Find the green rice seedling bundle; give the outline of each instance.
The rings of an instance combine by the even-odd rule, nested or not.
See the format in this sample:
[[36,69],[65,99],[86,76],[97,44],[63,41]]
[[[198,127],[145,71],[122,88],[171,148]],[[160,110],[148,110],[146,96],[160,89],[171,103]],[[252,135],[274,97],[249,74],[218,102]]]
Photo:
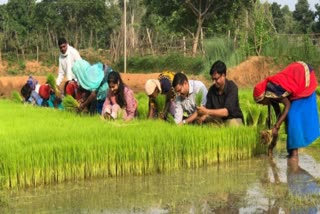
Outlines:
[[319,97],[320,95],[320,89],[319,85],[316,89],[316,93]]
[[172,114],[168,113],[167,116],[166,121],[170,123],[171,124],[175,124],[174,116]]
[[[217,129],[204,126],[176,126],[156,120],[134,120],[129,123],[121,121],[102,121],[99,116],[93,117],[78,117],[68,111],[58,111],[48,108],[37,108],[27,105],[18,105],[11,101],[1,100],[0,116],[3,120],[0,124],[0,167],[0,185],[5,188],[10,188],[30,186],[34,186],[86,179],[133,175],[145,175],[170,171],[183,168],[196,168],[223,162],[247,159],[257,154],[264,152],[265,148],[256,142],[256,127],[241,126],[237,127],[224,127]],[[28,120],[23,119],[28,115]]]
[[61,95],[60,91],[56,85],[56,81],[54,75],[53,77],[53,73],[52,75],[51,73],[47,75],[47,84],[50,85],[50,86],[54,91],[57,97],[60,97]]
[[76,111],[79,106],[79,105],[78,101],[71,96],[69,95],[68,95],[64,97],[62,101],[62,104],[65,110],[66,109],[68,111]]
[[198,106],[201,106],[202,98],[203,100],[203,95],[202,91],[198,91],[200,92],[196,94],[196,99],[195,97],[196,101],[196,105]]
[[53,77],[53,73],[52,75],[51,73],[47,75],[47,84],[51,86],[51,88],[55,90],[56,88],[56,81],[54,75]]
[[262,123],[266,121],[267,114],[266,113],[267,109],[263,106],[254,104],[250,104],[249,106],[248,104],[247,114],[248,112],[247,118],[247,122],[246,120],[247,125],[257,126],[262,124]]
[[135,95],[136,100],[137,98],[138,104],[138,108],[137,110],[138,114],[138,118],[141,119],[145,119],[147,118],[148,110],[148,99],[149,99],[147,95],[144,93],[139,93]]
[[162,94],[159,94],[156,98],[155,100],[157,109],[158,109],[159,117],[162,118],[163,116],[164,111],[166,103],[166,96]]
[[23,102],[23,99],[19,93],[20,92],[14,91],[12,92],[12,96],[11,96],[13,101],[19,103]]

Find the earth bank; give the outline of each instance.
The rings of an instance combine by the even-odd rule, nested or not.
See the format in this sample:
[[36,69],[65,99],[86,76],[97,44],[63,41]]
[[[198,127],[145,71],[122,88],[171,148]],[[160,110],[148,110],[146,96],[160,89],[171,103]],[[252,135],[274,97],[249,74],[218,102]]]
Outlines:
[[[250,88],[254,86],[254,84],[266,77],[281,70],[284,66],[274,64],[272,59],[263,57],[250,57],[245,61],[234,67],[228,68],[227,74],[227,78],[235,81],[239,88]],[[44,66],[40,63],[36,61],[30,61],[26,62],[26,66],[24,70],[28,75],[16,76],[8,75],[8,64],[6,61],[0,62],[0,98],[6,98],[10,97],[13,91],[19,91],[27,79],[30,74],[35,77],[40,83],[40,84],[44,84],[46,80],[46,75],[44,74],[51,72],[57,75],[58,66],[48,67]],[[136,93],[144,91],[144,84],[147,79],[156,78],[159,73],[121,73],[124,82]],[[189,76],[189,79],[195,79],[203,81],[208,88],[212,82],[209,79],[202,75],[200,76]]]

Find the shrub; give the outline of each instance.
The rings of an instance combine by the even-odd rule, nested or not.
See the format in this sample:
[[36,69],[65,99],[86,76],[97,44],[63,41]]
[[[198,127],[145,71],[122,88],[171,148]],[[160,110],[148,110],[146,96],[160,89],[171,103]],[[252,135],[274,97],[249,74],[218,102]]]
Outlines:
[[[173,53],[175,54],[164,55],[162,56],[156,56],[134,57],[130,57],[127,62],[127,68],[129,72],[136,73],[146,73],[159,72],[163,70],[170,70],[178,72],[179,71],[183,71],[189,74],[193,74],[197,75],[203,72],[205,68],[205,60],[201,57],[186,57],[180,54]],[[123,59],[116,64],[115,69],[121,71],[124,69],[123,64],[124,64]]]

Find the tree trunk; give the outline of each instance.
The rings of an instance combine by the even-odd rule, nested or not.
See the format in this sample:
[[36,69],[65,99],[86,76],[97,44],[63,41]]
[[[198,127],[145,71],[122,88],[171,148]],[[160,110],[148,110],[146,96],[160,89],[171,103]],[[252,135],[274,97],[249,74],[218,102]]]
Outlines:
[[132,50],[133,49],[135,49],[136,43],[135,37],[136,38],[134,26],[134,13],[131,17],[131,24],[130,29],[131,27],[130,32],[131,36],[129,37],[131,40],[130,42]]
[[195,37],[194,38],[193,46],[192,51],[192,56],[194,57],[196,55],[198,46],[199,39],[201,31],[203,21],[200,15],[198,18],[198,25]]
[[151,38],[149,29],[147,27],[146,31],[147,31],[148,40],[150,45],[151,50],[153,57],[155,55],[154,52],[153,46]]
[[74,47],[78,49],[79,43],[79,30],[77,26],[76,25],[76,29],[74,35],[75,33],[75,36]]
[[15,47],[16,49],[16,54],[18,61],[19,59],[19,52],[17,47]]
[[25,56],[25,50],[23,46],[22,45],[21,50],[24,61],[26,59]]
[[50,39],[48,38],[51,38],[50,31],[48,25],[47,26],[47,38],[48,36],[47,44],[47,48],[49,49],[53,47],[51,47],[52,45],[50,43]]
[[36,59],[38,63],[39,61],[39,46],[37,44],[36,49]]
[[184,35],[183,37],[183,51],[185,57],[186,55],[186,39]]
[[201,35],[200,33],[201,37],[201,43],[200,41],[201,44],[201,48],[202,53],[203,57],[205,54],[204,43],[203,45],[204,37],[203,28],[201,28]]
[[93,31],[94,30],[90,29],[90,36],[89,43],[89,47],[92,48],[93,36]]

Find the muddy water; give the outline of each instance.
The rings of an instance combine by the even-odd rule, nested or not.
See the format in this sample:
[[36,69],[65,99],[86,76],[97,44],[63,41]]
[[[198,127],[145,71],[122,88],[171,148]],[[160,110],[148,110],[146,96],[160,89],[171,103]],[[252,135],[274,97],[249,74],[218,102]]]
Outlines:
[[306,151],[300,154],[300,159],[298,164],[287,163],[285,149],[280,149],[276,153],[273,161],[264,156],[245,161],[241,161],[193,170],[182,170],[160,175],[103,179],[38,188],[25,190],[5,192],[0,193],[0,213],[157,213],[281,213],[320,213],[320,193],[319,189],[320,171],[320,164],[310,155]]

